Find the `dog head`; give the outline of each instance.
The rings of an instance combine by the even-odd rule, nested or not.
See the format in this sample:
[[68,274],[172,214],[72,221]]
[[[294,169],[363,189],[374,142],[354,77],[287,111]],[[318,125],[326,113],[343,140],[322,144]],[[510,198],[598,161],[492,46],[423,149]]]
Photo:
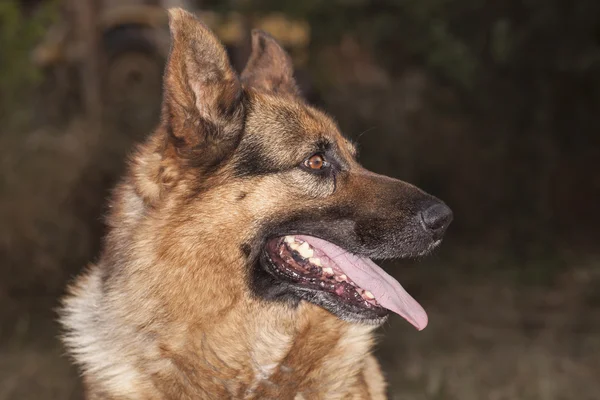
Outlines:
[[187,263],[191,269],[208,270],[222,288],[229,282],[236,282],[229,290],[241,290],[260,302],[280,302],[285,308],[306,300],[346,320],[373,324],[382,322],[391,309],[421,329],[427,324],[426,314],[398,283],[370,260],[424,255],[438,245],[452,218],[451,210],[441,201],[408,183],[368,171],[358,164],[354,145],[343,136],[332,119],[303,100],[295,84],[291,59],[273,38],[259,30],[252,33],[252,54],[241,77],[233,70],[222,45],[201,22],[182,10],[172,10],[171,15],[172,48],[165,75],[164,100],[161,126],[134,159],[134,179],[137,193],[143,198],[148,217],[160,225],[156,256],[172,263]]

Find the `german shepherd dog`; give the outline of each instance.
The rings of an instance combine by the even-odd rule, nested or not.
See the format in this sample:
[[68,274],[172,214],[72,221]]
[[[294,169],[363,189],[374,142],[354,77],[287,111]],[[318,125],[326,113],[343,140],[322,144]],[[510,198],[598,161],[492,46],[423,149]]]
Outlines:
[[66,346],[82,371],[87,399],[385,399],[385,383],[377,362],[371,354],[374,330],[385,321],[390,311],[399,314],[420,330],[428,324],[425,311],[394,279],[370,260],[424,255],[438,245],[453,216],[450,209],[440,201],[410,184],[365,170],[355,160],[356,151],[329,116],[305,103],[296,87],[290,58],[272,37],[258,30],[252,33],[252,54],[240,77],[231,67],[225,50],[213,33],[192,15],[179,9],[169,11],[172,45],[165,76],[161,125],[134,153],[126,175],[114,192],[108,217],[109,230],[99,262],[89,267],[72,285],[60,311]]

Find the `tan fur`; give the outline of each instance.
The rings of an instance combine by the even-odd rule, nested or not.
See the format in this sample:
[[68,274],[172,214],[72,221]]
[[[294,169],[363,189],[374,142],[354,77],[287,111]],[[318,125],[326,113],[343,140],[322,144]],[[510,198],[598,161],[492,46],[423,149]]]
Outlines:
[[[170,13],[174,42],[167,73],[163,124],[133,155],[128,174],[115,191],[108,220],[110,230],[100,262],[89,267],[70,288],[60,320],[66,328],[64,341],[82,371],[88,399],[383,399],[386,387],[377,363],[371,354],[374,327],[345,322],[317,306],[303,300],[297,308],[256,298],[247,287],[246,256],[240,248],[256,235],[260,222],[272,216],[318,207],[326,202],[345,202],[350,194],[377,198],[364,187],[369,174],[353,161],[354,149],[326,115],[295,98],[296,93],[287,59],[275,49],[274,78],[263,71],[269,60],[252,58],[252,66],[239,82],[228,65],[224,51],[212,34],[190,15],[178,10]],[[215,173],[203,175],[201,168],[191,167],[188,161],[214,152],[217,159],[237,144],[235,135],[243,121],[248,142],[254,138],[264,145],[274,162],[283,165],[296,162],[309,138],[327,137],[335,142],[353,168],[346,191],[335,191],[331,183],[323,183],[298,170],[233,180],[235,155]],[[248,102],[238,105],[237,95],[243,90]],[[216,131],[220,139],[212,143]]]

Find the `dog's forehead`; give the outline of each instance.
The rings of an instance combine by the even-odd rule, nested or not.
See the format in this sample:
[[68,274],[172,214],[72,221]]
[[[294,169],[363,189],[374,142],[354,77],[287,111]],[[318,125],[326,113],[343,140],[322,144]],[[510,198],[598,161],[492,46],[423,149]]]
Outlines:
[[355,155],[356,151],[352,143],[342,135],[336,123],[325,113],[303,102],[292,98],[262,94],[253,96],[252,105],[248,111],[246,123],[246,130],[252,135],[259,135],[265,140],[273,141],[273,144],[297,144],[302,143],[310,147],[317,142],[326,142],[334,144],[343,153],[351,157]]

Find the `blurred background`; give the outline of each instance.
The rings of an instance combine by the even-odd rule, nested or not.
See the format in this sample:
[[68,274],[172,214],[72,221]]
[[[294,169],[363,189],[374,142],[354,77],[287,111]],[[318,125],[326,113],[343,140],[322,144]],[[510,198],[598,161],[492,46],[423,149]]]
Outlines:
[[310,101],[334,114],[344,132],[360,144],[362,163],[371,169],[414,183],[449,203],[456,217],[438,253],[424,260],[396,263],[393,272],[430,313],[430,326],[420,333],[395,316],[382,329],[377,353],[390,385],[390,399],[506,399],[600,399],[600,167],[600,2],[596,0],[563,1],[559,0],[197,0],[0,0],[0,399],[81,399],[80,384],[57,339],[54,309],[68,281],[98,255],[104,229],[103,218],[107,196],[123,170],[129,149],[153,130],[159,115],[162,70],[169,44],[164,7],[182,6],[198,14],[224,40],[236,68],[242,68],[249,53],[249,30],[256,26],[273,33],[292,55],[301,88]]

